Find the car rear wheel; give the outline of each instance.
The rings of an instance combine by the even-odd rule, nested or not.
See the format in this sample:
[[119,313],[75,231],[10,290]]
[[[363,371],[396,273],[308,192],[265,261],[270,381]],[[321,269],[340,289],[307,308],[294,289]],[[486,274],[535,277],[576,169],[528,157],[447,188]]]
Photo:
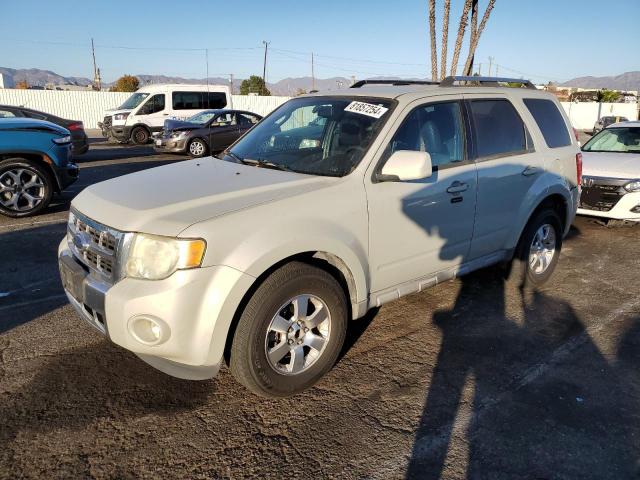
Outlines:
[[336,279],[324,270],[299,262],[292,262],[275,271],[257,288],[244,309],[235,332],[230,353],[231,372],[239,382],[255,393],[267,397],[283,397],[295,394],[315,384],[336,362],[345,338],[348,310],[344,292]]
[[149,131],[144,127],[138,127],[134,128],[131,133],[131,139],[135,145],[144,145],[148,143],[150,136]]
[[196,139],[191,140],[188,146],[188,152],[190,156],[196,158],[205,156],[207,154],[208,148],[206,144],[203,139],[198,138],[194,138]]
[[53,181],[47,171],[36,162],[22,158],[12,158],[0,162],[0,213],[12,217],[24,217],[36,214],[47,207],[51,200],[53,192]]
[[509,283],[520,288],[534,288],[542,285],[548,281],[556,267],[562,246],[562,223],[554,209],[545,209],[532,216],[521,237],[509,269],[507,278]]

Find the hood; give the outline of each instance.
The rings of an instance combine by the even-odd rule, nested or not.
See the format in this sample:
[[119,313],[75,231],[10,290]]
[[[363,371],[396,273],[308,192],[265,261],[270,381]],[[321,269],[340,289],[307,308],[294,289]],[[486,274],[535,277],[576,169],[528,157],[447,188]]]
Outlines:
[[89,186],[73,199],[72,206],[83,214],[96,221],[119,230],[171,236],[176,236],[186,228],[199,222],[283,198],[298,195],[334,184],[339,178],[313,176],[237,164],[208,157],[194,160],[179,162],[119,177]]
[[583,158],[583,175],[589,176],[631,179],[640,178],[640,154],[632,153],[596,152],[582,152]]
[[132,110],[130,109],[125,109],[115,108],[111,108],[113,109],[108,109],[104,111],[104,116],[113,115],[119,113],[123,113],[132,112]]
[[189,130],[201,128],[203,125],[195,123],[182,120],[172,119],[168,119],[164,121],[164,131],[185,130]]
[[63,127],[48,121],[25,118],[17,117],[12,117],[10,118],[3,118],[0,122],[0,130],[19,130],[23,131],[25,130],[34,131],[49,132],[53,134],[66,135],[70,134],[69,130]]

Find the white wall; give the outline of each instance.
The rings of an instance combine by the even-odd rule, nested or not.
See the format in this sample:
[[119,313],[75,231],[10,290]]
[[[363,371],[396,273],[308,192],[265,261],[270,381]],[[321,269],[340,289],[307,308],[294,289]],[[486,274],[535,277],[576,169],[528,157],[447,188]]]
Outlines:
[[562,105],[569,117],[574,128],[581,130],[591,130],[598,119],[603,116],[624,116],[631,120],[638,120],[638,104],[634,103],[605,103],[599,104],[595,102],[582,102],[578,103],[568,102],[561,102]]
[[[83,121],[85,128],[97,128],[97,122],[102,120],[104,111],[121,105],[131,94],[114,92],[75,91],[4,89],[0,89],[0,104],[23,106],[50,113],[64,118]],[[286,101],[290,97],[269,97],[233,95],[233,108],[251,111],[264,116]]]

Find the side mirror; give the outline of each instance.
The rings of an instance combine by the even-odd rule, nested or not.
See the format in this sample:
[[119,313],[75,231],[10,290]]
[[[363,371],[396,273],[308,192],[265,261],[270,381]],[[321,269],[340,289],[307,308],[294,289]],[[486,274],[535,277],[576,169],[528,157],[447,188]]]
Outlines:
[[383,181],[399,181],[418,180],[427,178],[431,176],[433,171],[431,158],[429,153],[425,152],[404,150],[398,150],[392,154],[383,167],[382,170],[378,176],[378,180]]

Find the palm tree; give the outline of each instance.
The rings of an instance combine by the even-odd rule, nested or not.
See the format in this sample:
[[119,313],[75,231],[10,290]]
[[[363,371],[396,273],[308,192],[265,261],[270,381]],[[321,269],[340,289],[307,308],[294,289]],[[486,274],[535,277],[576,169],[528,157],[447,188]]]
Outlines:
[[472,29],[468,56],[465,65],[464,71],[466,75],[471,75],[472,64],[475,51],[479,42],[479,39],[485,27],[495,3],[495,0],[490,0],[485,11],[479,27],[475,28],[473,23],[477,23],[477,4],[475,7],[472,17]]
[[456,40],[454,50],[452,61],[451,70],[451,75],[454,76],[456,75],[458,61],[467,24],[469,12],[473,0],[465,0],[463,11],[461,16]]
[[437,57],[436,35],[435,12],[435,0],[429,0],[429,20],[430,30],[431,52],[431,60],[432,80],[437,80],[438,76]]
[[448,38],[449,17],[451,0],[444,0],[444,10],[443,19],[442,34],[441,57],[441,69],[440,80],[444,79],[446,75],[447,54]]

